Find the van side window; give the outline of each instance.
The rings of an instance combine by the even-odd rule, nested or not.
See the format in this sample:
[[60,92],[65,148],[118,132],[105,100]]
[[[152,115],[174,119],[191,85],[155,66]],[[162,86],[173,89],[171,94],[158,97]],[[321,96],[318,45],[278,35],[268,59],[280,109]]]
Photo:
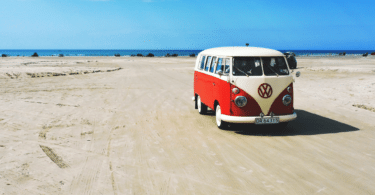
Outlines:
[[223,67],[225,66],[222,65],[223,61],[223,59],[221,58],[219,58],[218,61],[215,73],[217,73],[220,69],[224,74]]
[[224,73],[227,74],[231,73],[230,72],[230,58],[225,58],[225,69]]
[[200,68],[201,70],[204,69],[205,62],[206,56],[202,56],[201,61]]
[[214,72],[214,68],[216,64],[216,61],[217,57],[213,57],[211,64],[210,71],[211,72],[213,73]]
[[207,60],[205,68],[205,71],[208,71],[210,66],[211,58],[211,56],[209,56],[208,55]]

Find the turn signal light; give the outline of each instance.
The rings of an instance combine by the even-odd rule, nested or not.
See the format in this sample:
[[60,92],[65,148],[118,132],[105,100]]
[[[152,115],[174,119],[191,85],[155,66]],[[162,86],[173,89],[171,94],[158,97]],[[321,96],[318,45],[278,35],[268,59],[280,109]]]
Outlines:
[[290,86],[288,87],[287,88],[288,93],[291,93],[292,89]]
[[241,91],[237,88],[233,88],[232,91],[234,94],[237,94]]

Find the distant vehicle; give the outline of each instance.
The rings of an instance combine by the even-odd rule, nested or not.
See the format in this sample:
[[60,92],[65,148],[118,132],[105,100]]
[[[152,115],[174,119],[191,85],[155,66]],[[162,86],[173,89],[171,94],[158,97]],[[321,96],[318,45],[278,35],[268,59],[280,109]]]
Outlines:
[[283,54],[287,56],[288,55],[296,56],[294,52],[292,52],[288,51],[290,52],[286,52]]
[[296,69],[297,67],[297,61],[295,57],[296,56],[295,53],[291,52],[285,52],[284,55],[285,55],[290,69]]
[[[194,79],[194,95],[195,107],[200,114],[205,114],[208,107],[216,112],[216,123],[219,128],[226,128],[229,123],[281,124],[286,126],[289,121],[294,120],[297,116],[294,111],[293,102],[293,77],[288,66],[285,55],[278,51],[264,48],[248,47],[224,47],[208,49],[203,51],[198,54],[195,66]],[[300,73],[298,71],[296,75],[298,77]]]

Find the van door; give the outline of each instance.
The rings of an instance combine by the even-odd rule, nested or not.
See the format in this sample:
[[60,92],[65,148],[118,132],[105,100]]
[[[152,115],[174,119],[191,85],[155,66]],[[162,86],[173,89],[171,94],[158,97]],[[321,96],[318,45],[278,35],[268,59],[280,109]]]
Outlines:
[[234,104],[233,94],[232,90],[235,86],[233,74],[232,75],[233,69],[233,58],[227,58],[226,61],[226,66],[228,66],[227,70],[228,74],[228,80],[230,85],[229,88],[229,110],[231,116],[233,114],[232,107],[234,106],[233,102]]
[[[215,79],[216,77],[214,84],[213,97],[219,102],[221,109],[222,114],[229,115],[230,115],[230,91],[231,85],[229,81],[230,65],[230,58],[226,58],[220,57],[218,59],[216,68],[215,73]],[[222,73],[222,75],[217,74],[220,70]]]
[[206,69],[205,69],[207,73],[206,79],[206,86],[207,100],[206,105],[212,109],[214,109],[214,100],[215,100],[213,92],[214,92],[215,82],[215,77],[211,76],[214,71],[214,66],[217,58],[214,56],[209,56],[207,63]]
[[202,55],[204,56],[200,56],[200,60],[197,68],[197,72],[196,70],[195,73],[194,78],[195,76],[194,85],[194,95],[197,94],[202,98],[203,94],[202,94],[205,88],[204,75],[205,74],[201,72],[204,71],[205,66],[206,62],[206,56]]
[[203,73],[202,73],[200,78],[202,83],[200,93],[201,100],[206,106],[211,107],[213,107],[209,105],[211,104],[213,86],[212,83],[212,79],[210,75],[209,74],[209,70],[211,62],[212,56],[207,56],[207,59],[205,65],[203,69]]

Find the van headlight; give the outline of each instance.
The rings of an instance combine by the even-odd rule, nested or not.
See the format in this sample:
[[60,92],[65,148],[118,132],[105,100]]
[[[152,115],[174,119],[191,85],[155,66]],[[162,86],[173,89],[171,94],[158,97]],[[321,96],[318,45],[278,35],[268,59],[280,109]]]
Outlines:
[[283,104],[286,106],[290,105],[292,101],[292,97],[289,95],[285,95],[282,99]]
[[237,96],[235,99],[235,104],[239,107],[243,107],[247,104],[247,100],[246,97],[242,96]]

